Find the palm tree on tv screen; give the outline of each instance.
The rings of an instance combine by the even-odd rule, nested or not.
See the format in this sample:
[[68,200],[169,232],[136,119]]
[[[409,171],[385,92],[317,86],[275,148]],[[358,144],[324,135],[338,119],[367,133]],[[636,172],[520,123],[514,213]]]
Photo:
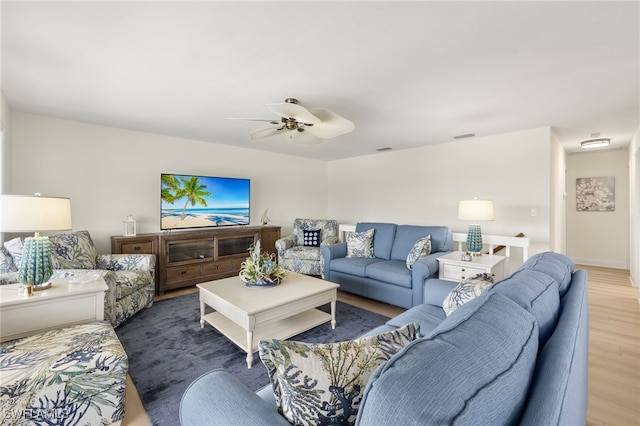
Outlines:
[[[181,221],[185,218],[188,205],[194,206],[197,204],[207,207],[206,199],[202,198],[211,196],[210,192],[206,191],[207,187],[206,185],[202,185],[199,178],[194,176],[187,177],[179,177],[179,184],[169,188],[173,189],[173,195],[168,190],[166,194],[167,198],[166,201],[173,202],[185,197],[187,197],[180,217]],[[164,200],[165,193],[163,192],[162,196]]]
[[166,174],[161,174],[161,182],[162,186],[161,191],[161,199],[166,202],[172,204],[175,200],[175,193],[179,188],[180,184],[178,180],[174,175]]

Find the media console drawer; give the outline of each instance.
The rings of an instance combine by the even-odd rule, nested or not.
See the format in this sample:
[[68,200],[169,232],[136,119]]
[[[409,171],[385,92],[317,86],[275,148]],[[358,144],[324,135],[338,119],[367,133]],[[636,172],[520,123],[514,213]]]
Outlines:
[[231,261],[229,260],[210,262],[202,265],[202,275],[218,274],[231,271],[232,269]]
[[172,281],[176,281],[199,277],[201,274],[201,269],[200,265],[188,265],[184,266],[167,268],[166,273],[168,282]]

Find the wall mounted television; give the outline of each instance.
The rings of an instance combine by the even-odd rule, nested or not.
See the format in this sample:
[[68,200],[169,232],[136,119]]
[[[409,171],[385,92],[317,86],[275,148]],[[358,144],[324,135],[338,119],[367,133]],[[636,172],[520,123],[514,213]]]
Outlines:
[[248,225],[250,221],[250,179],[207,176],[172,174],[161,173],[161,230],[214,227],[238,225]]

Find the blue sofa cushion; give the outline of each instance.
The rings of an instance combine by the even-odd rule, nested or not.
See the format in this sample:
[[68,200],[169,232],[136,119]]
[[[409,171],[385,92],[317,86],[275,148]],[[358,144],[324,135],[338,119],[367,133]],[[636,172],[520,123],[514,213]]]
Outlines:
[[540,335],[540,347],[542,347],[554,330],[558,319],[560,302],[557,283],[554,278],[541,272],[533,270],[519,270],[506,279],[495,284],[487,291],[501,294],[511,299],[536,317],[538,324]]
[[535,318],[515,303],[502,295],[486,293],[459,308],[428,336],[410,344],[373,374],[368,383],[357,420],[357,425],[407,425],[450,424],[467,425],[490,424],[516,424],[522,413],[535,364],[538,346],[538,332]]
[[520,423],[522,425],[585,425],[588,400],[588,339],[589,329],[588,306],[586,286],[586,271],[578,270],[569,290],[562,301],[562,315],[553,334],[539,354],[528,403]]
[[396,260],[406,260],[409,253],[416,242],[422,238],[430,235],[428,227],[411,225],[398,225],[392,247],[390,258]]
[[336,258],[331,261],[330,265],[331,271],[336,272],[340,272],[364,277],[366,268],[370,265],[376,263],[385,261],[383,259],[373,258]]
[[390,259],[391,251],[396,232],[397,226],[396,224],[388,223],[373,223],[364,222],[356,224],[356,232],[362,232],[371,229],[375,229],[374,236],[374,257],[385,259]]
[[528,269],[542,272],[555,278],[558,283],[560,297],[563,297],[567,290],[571,281],[573,271],[575,266],[573,261],[568,257],[551,252],[542,252],[531,257],[520,266],[517,270],[523,270]]
[[379,262],[373,263],[367,266],[365,270],[365,276],[374,279],[388,283],[408,288],[411,288],[412,284],[412,278],[411,271],[407,269],[405,261],[393,260],[384,260]]

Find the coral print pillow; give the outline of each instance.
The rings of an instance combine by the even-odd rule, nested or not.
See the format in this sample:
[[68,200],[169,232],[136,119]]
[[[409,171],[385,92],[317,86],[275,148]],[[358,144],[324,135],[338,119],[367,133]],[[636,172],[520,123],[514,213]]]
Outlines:
[[371,229],[360,233],[354,232],[346,232],[347,253],[347,257],[359,257],[370,258],[374,257],[373,246],[373,240],[375,229]]
[[408,269],[412,269],[412,266],[417,260],[430,254],[432,249],[431,238],[430,234],[423,238],[422,238],[416,242],[410,251],[407,257],[406,261],[406,265]]
[[448,316],[460,306],[477,297],[486,289],[494,283],[493,277],[489,274],[485,273],[481,273],[462,281],[448,294],[443,303],[443,309],[446,315]]
[[277,404],[281,412],[288,421],[296,425],[354,425],[366,384],[374,370],[409,343],[419,337],[419,324],[411,323],[399,329],[351,341],[325,344],[311,344],[302,342],[275,340],[263,340],[259,342],[260,357],[269,372]]

